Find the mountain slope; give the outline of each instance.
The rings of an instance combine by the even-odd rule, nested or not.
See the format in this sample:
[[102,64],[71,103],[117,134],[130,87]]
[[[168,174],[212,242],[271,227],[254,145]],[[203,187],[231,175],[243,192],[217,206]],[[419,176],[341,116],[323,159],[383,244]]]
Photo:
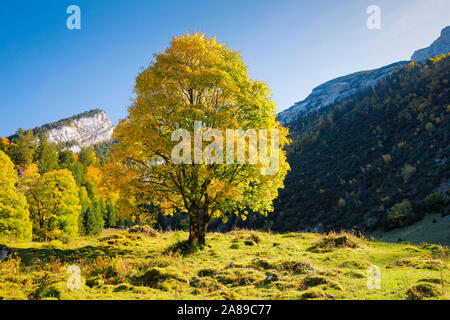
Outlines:
[[304,100],[296,103],[290,108],[284,111],[280,112],[277,118],[282,125],[287,125],[298,117],[321,108],[337,102],[366,88],[373,86],[382,79],[392,74],[393,70],[400,68],[408,64],[406,61],[402,61],[377,69],[366,71],[357,72],[331,80],[313,89],[312,93]]
[[[277,118],[282,125],[287,125],[294,120],[309,113],[310,112],[335,103],[360,91],[373,86],[383,79],[392,74],[393,70],[403,67],[409,63],[409,61],[402,61],[377,69],[353,73],[348,75],[331,80],[314,88],[311,94],[305,99],[296,103],[290,108],[279,113]],[[448,26],[441,31],[441,36],[437,39],[427,48],[417,50],[412,56],[411,61],[423,61],[430,57],[438,56],[450,52],[450,26]]]
[[[97,109],[93,110],[76,115],[69,118],[60,120],[56,122],[43,125],[43,126],[34,128],[33,132],[35,136],[43,132],[47,133],[49,143],[54,143],[57,145],[65,145],[67,149],[73,152],[79,152],[84,147],[110,141],[111,139],[114,128],[107,114],[103,110]],[[10,139],[11,141],[14,137],[13,135]]]
[[415,51],[411,58],[411,60],[416,62],[425,60],[429,57],[439,56],[441,54],[447,54],[450,50],[450,26],[448,26],[442,30],[440,37],[433,42],[429,47]]
[[[287,157],[292,169],[285,180],[285,186],[275,204],[277,213],[270,216],[274,230],[284,231],[321,226],[325,229],[351,228],[357,226],[366,229],[382,227],[387,228],[406,225],[421,218],[426,210],[423,199],[434,191],[448,189],[450,182],[450,146],[449,142],[450,124],[450,55],[435,63],[430,60],[424,65],[411,65],[392,75],[375,86],[332,105],[311,113],[291,123],[291,128],[294,142]],[[389,209],[406,199],[410,202],[409,206],[405,204],[400,221],[391,221]]]

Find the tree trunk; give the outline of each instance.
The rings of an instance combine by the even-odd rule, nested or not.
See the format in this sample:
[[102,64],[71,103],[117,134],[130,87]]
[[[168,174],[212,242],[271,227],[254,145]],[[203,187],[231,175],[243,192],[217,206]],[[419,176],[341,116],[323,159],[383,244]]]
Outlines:
[[190,233],[188,241],[192,244],[197,245],[204,245],[206,242],[206,236],[207,228],[209,221],[209,217],[206,210],[200,209],[190,213]]

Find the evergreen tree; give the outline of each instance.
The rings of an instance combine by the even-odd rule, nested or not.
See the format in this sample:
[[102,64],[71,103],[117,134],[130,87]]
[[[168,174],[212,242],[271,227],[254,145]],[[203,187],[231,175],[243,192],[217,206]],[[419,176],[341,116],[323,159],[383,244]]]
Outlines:
[[34,136],[32,130],[28,130],[18,129],[17,137],[13,139],[13,143],[11,143],[9,150],[9,155],[14,164],[19,167],[23,169],[28,166],[32,163],[35,150],[34,140]]
[[39,172],[42,174],[58,169],[58,158],[57,149],[55,144],[49,144],[47,139],[47,135],[45,133],[41,133],[39,137],[39,144],[36,151],[36,159],[39,164]]
[[79,154],[79,162],[80,162],[86,167],[87,167],[91,165],[95,165],[97,161],[97,159],[95,153],[94,147],[90,146],[92,147],[85,148],[82,148]]
[[70,169],[72,167],[75,162],[75,160],[72,152],[67,150],[63,151],[62,150],[59,154],[59,166],[63,169]]
[[91,206],[91,202],[89,198],[85,187],[80,187],[79,196],[81,208],[81,213],[78,220],[79,232],[80,235],[85,235],[87,234],[86,227],[86,220],[87,212]]
[[80,162],[74,162],[69,168],[69,169],[72,173],[78,186],[85,185],[86,183],[85,172],[86,174],[86,167]]
[[107,211],[107,215],[105,221],[106,226],[109,227],[116,227],[117,223],[116,218],[116,208],[112,202],[113,201],[109,201],[106,206]]
[[101,202],[97,200],[93,202],[91,206],[89,206],[84,215],[84,227],[86,235],[98,235],[102,232],[104,224],[103,217]]

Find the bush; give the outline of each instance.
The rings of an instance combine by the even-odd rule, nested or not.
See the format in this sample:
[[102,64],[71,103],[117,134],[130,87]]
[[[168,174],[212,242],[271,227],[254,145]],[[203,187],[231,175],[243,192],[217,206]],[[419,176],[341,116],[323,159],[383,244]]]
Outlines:
[[407,183],[414,174],[416,170],[416,168],[408,164],[406,164],[401,170],[402,175],[405,183]]
[[424,202],[425,209],[428,211],[440,212],[444,212],[449,209],[447,207],[449,202],[449,198],[448,195],[442,192],[434,192],[425,197]]
[[408,225],[415,221],[416,217],[415,213],[409,200],[403,200],[402,202],[394,205],[388,212],[388,228],[390,229],[398,227],[403,227]]
[[415,285],[408,289],[407,294],[408,298],[412,300],[421,300],[425,298],[429,298],[434,297],[440,295],[440,292],[437,286],[427,283],[422,283]]
[[355,236],[345,233],[341,233],[337,234],[332,232],[326,236],[312,246],[307,250],[319,253],[324,252],[328,252],[333,250],[336,248],[358,248],[358,241]]

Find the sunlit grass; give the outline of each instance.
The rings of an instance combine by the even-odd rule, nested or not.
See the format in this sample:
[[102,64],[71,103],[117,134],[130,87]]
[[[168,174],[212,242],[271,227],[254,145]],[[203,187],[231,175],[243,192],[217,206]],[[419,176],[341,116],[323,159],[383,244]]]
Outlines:
[[[448,249],[433,245],[412,245],[371,241],[348,234],[332,234],[325,236],[318,234],[274,234],[244,230],[234,231],[226,234],[208,233],[206,247],[195,250],[186,250],[179,244],[189,236],[186,232],[168,232],[154,236],[141,233],[130,233],[126,231],[107,230],[99,237],[91,237],[74,240],[67,244],[61,242],[16,244],[9,240],[0,241],[15,251],[15,257],[0,263],[0,298],[7,299],[338,299],[402,299],[415,298],[450,299],[449,288]],[[68,290],[67,285],[67,268],[70,264],[79,266],[82,273],[81,290]],[[380,288],[369,290],[366,285],[368,280],[367,267],[376,265],[381,271]]]

